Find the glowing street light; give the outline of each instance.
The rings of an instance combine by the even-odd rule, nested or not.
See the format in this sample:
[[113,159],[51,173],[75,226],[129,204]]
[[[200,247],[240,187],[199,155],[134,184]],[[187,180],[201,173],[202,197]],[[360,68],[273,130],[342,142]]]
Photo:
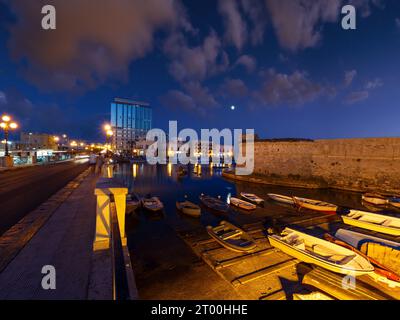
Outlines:
[[12,118],[11,117],[7,115],[3,115],[1,118],[2,122],[0,124],[0,128],[2,128],[4,132],[5,140],[5,156],[8,157],[9,155],[8,140],[9,134],[9,130],[14,130],[18,128],[18,124],[14,122],[12,122]]

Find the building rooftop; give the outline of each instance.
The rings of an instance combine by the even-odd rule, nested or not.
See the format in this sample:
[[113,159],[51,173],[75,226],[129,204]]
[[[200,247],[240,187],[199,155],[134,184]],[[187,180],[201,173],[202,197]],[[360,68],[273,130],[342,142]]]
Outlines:
[[150,107],[150,104],[148,102],[132,100],[130,99],[120,98],[116,98],[115,97],[114,102],[119,103],[129,104],[134,105],[138,105],[148,107]]

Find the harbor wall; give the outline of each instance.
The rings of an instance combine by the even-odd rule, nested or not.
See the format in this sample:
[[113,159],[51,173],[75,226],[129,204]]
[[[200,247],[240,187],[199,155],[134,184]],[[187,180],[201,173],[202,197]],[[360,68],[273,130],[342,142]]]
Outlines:
[[345,139],[287,142],[260,141],[255,143],[255,175],[267,179],[289,181],[285,184],[307,184],[311,187],[327,187],[358,191],[374,190],[387,193],[400,191],[400,138],[369,138],[367,139]]

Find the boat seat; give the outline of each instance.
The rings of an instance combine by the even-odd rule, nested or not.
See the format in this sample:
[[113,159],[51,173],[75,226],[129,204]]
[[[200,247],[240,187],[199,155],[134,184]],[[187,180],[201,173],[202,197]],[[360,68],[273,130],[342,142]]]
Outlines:
[[348,262],[350,260],[354,258],[354,255],[349,256],[349,255],[338,254],[337,252],[325,246],[320,244],[317,244],[312,247],[313,254],[314,253],[326,259],[338,264],[344,264]]
[[243,233],[242,232],[238,230],[236,230],[229,232],[225,233],[219,237],[224,241],[238,236],[239,236]]

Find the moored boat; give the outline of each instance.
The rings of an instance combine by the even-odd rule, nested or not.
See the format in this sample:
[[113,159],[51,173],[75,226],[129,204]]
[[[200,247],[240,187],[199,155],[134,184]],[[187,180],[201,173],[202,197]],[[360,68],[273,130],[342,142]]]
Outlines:
[[245,193],[243,192],[239,195],[244,199],[252,203],[254,203],[258,205],[260,205],[264,203],[264,199],[261,198],[254,194],[249,193]]
[[287,204],[294,205],[295,203],[293,199],[293,197],[286,196],[284,195],[269,193],[268,196],[271,199],[278,202]]
[[385,197],[379,194],[375,193],[366,193],[362,195],[362,199],[363,201],[377,205],[384,205],[388,203],[388,199]]
[[139,196],[135,193],[130,193],[132,194],[128,194],[126,200],[126,214],[129,215],[133,213],[141,204],[141,200]]
[[342,216],[343,222],[346,224],[365,229],[382,233],[396,236],[400,236],[400,218],[395,217],[356,210],[350,210],[350,213]]
[[227,203],[220,200],[221,199],[214,198],[210,196],[204,195],[203,195],[199,197],[199,198],[202,204],[207,208],[215,212],[223,214],[227,214],[230,212],[230,208],[228,204]]
[[230,200],[230,204],[244,210],[251,211],[251,210],[255,210],[257,207],[256,205],[246,201],[233,197],[231,197]]
[[286,228],[281,235],[269,235],[268,237],[271,245],[296,258],[304,262],[314,264],[336,273],[349,274],[356,276],[371,273],[375,270],[368,260],[348,249],[310,235],[288,228]]
[[189,216],[197,218],[201,216],[201,208],[197,205],[189,201],[178,202],[177,200],[176,205],[177,209],[183,213]]
[[162,210],[163,210],[164,206],[163,204],[158,197],[147,196],[146,198],[142,199],[142,204],[143,208],[149,211],[154,212],[158,212]]
[[208,226],[207,231],[211,237],[223,246],[228,249],[232,251],[239,252],[250,252],[255,250],[257,246],[255,242],[250,235],[249,236],[246,232],[230,223],[225,221],[222,221],[219,226],[215,227]]
[[304,198],[298,197],[293,197],[293,199],[295,203],[299,208],[303,208],[316,211],[328,213],[332,214],[336,214],[338,211],[339,207],[333,204],[322,201]]
[[393,197],[388,199],[388,203],[392,206],[396,208],[399,208],[400,210],[400,197]]
[[361,249],[362,245],[369,243],[374,243],[378,244],[398,250],[400,250],[400,243],[365,234],[345,229],[340,229],[336,231],[335,237],[351,245],[356,248]]

